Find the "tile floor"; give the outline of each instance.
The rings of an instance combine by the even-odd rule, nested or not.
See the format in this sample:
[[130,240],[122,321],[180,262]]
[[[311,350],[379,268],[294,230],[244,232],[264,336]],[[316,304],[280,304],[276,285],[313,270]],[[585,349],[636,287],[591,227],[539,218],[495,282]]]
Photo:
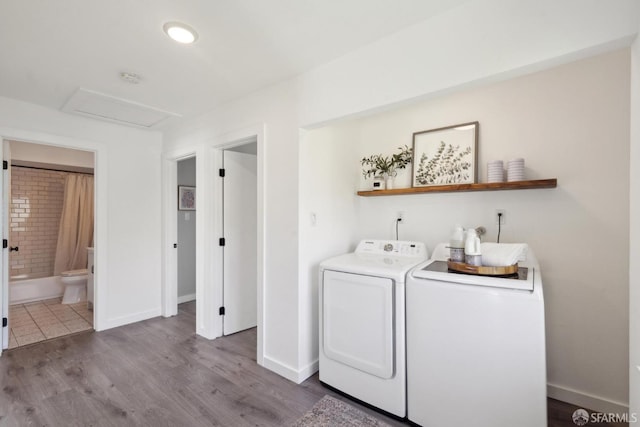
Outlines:
[[92,329],[93,317],[93,312],[88,310],[86,301],[74,304],[61,304],[61,298],[9,306],[9,326],[11,330],[10,334],[9,349],[74,333]]

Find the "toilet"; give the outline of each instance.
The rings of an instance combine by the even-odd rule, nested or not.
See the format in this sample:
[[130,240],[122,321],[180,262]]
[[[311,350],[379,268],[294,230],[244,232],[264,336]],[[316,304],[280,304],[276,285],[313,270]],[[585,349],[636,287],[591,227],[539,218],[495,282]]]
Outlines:
[[62,300],[62,304],[71,304],[86,301],[87,295],[87,286],[88,270],[86,269],[80,269],[76,270],[72,270],[61,272],[61,281],[65,288]]

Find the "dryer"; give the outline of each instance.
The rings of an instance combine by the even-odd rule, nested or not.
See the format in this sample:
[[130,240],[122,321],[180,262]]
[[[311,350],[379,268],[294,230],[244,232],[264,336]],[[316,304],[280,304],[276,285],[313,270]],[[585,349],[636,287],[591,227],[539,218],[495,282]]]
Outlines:
[[320,263],[319,298],[319,379],[323,383],[368,404],[399,417],[406,417],[405,305],[405,279],[407,272],[428,258],[424,243],[403,241],[362,240],[354,252],[328,259]]

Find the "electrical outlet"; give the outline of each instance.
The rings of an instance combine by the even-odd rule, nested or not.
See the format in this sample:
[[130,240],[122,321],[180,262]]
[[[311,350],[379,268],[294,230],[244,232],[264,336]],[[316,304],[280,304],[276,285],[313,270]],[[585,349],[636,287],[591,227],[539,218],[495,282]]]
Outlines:
[[495,224],[503,226],[506,225],[506,210],[502,209],[497,209],[496,212],[496,219]]
[[403,211],[398,211],[397,214],[396,219],[398,219],[404,222],[405,212]]

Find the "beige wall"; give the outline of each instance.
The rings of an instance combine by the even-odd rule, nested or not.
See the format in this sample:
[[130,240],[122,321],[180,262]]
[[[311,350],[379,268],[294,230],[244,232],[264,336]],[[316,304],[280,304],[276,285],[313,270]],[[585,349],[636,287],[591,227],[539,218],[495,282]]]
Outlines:
[[67,148],[17,141],[9,141],[11,148],[11,157],[12,161],[18,161],[54,165],[63,165],[76,167],[93,169],[95,165],[94,160],[94,152],[90,151],[76,150],[71,150]]
[[[484,87],[434,99],[408,107],[333,126],[331,131],[321,130],[328,147],[358,145],[354,155],[350,147],[343,152],[352,156],[352,174],[344,177],[344,186],[355,189],[366,184],[361,181],[359,158],[374,153],[393,153],[399,145],[412,144],[412,132],[478,120],[480,124],[479,155],[479,179],[486,182],[486,162],[492,160],[525,157],[527,178],[558,178],[558,189],[467,193],[430,194],[371,198],[357,197],[356,204],[358,211],[357,238],[395,238],[394,219],[398,211],[405,212],[405,219],[400,227],[400,239],[424,241],[430,247],[447,240],[453,226],[459,224],[468,227],[483,225],[488,229],[487,241],[496,239],[495,209],[505,209],[507,223],[502,232],[501,242],[528,242],[540,260],[544,285],[546,312],[548,378],[551,395],[597,410],[621,410],[628,402],[628,267],[627,249],[629,242],[629,50],[622,50]],[[310,162],[321,160],[326,163],[313,165],[313,170],[331,170],[332,160],[317,154]],[[321,209],[317,216],[337,221],[322,227],[339,229],[340,216],[326,216]],[[346,203],[351,195],[339,190],[335,195]],[[398,178],[398,184],[410,185],[407,174]],[[301,171],[312,167],[301,160]],[[306,223],[301,220],[301,235]]]

